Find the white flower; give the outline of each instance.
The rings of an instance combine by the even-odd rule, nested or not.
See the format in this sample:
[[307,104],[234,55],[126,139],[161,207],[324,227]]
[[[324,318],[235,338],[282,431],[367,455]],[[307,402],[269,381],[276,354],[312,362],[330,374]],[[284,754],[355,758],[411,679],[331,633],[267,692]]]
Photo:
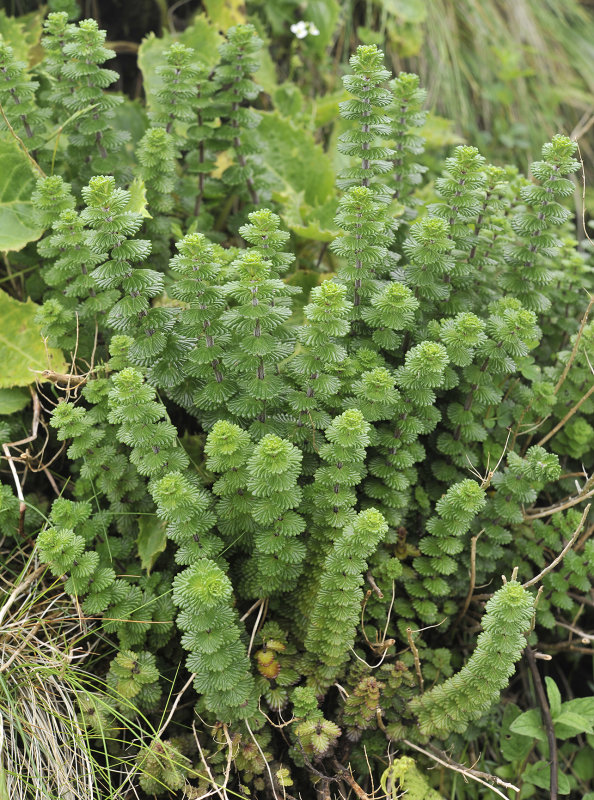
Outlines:
[[308,34],[309,30],[308,23],[301,19],[298,23],[291,25],[290,29],[293,34],[299,39],[305,38]]
[[302,20],[290,26],[291,32],[299,39],[304,39],[308,34],[314,36],[320,35],[320,31],[314,23]]

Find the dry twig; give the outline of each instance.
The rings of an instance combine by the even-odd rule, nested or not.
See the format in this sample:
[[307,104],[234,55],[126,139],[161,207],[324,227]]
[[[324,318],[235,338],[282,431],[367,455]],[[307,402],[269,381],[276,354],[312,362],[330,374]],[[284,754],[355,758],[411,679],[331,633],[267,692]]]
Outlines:
[[521,790],[513,784],[507,782],[496,776],[483,772],[458,764],[451,759],[443,752],[437,750],[437,755],[413,743],[406,739],[401,740],[408,746],[428,757],[437,763],[445,767],[461,774],[466,779],[470,779],[485,786],[497,794],[505,800],[509,800],[508,796],[491,784],[493,783],[518,793]]
[[589,504],[584,510],[582,517],[576,529],[572,535],[569,541],[558,556],[536,576],[523,584],[523,588],[527,588],[539,582],[543,577],[557,566],[561,562],[565,555],[571,548],[577,539],[582,529],[591,507],[591,504]]

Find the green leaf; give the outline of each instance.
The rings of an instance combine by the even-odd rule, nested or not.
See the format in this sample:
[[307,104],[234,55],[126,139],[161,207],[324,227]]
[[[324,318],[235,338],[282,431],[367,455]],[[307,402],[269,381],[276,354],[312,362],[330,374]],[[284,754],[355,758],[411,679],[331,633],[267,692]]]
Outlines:
[[310,47],[320,53],[322,53],[330,43],[337,25],[340,13],[340,4],[335,0],[309,0],[307,6],[306,19],[314,23],[320,32],[318,36],[308,36],[305,40]]
[[147,570],[149,574],[159,555],[165,550],[167,542],[167,538],[165,530],[165,522],[153,516],[143,516],[139,518],[139,533],[137,539],[137,550],[141,563],[142,568]]
[[27,406],[31,399],[29,393],[19,388],[6,388],[0,390],[0,415],[9,415],[21,410]]
[[337,234],[334,218],[337,204],[334,187],[335,175],[331,163],[324,151],[314,140],[312,134],[276,112],[263,113],[258,132],[263,142],[263,160],[275,180],[273,187],[275,199],[285,207],[281,215],[292,231],[303,237],[320,241],[331,241]]
[[574,712],[569,710],[562,709],[560,713],[555,717],[554,722],[555,733],[557,738],[564,739],[570,738],[581,733],[594,733],[594,727],[589,719]]
[[339,233],[334,221],[338,205],[338,200],[333,198],[322,205],[313,208],[302,201],[303,193],[285,196],[285,210],[282,216],[288,227],[295,233],[303,238],[323,242],[331,242]]
[[509,730],[512,732],[526,737],[535,738],[542,741],[546,741],[546,735],[543,726],[540,711],[539,709],[530,709],[517,717],[511,724]]
[[29,242],[39,239],[43,231],[42,227],[37,223],[31,200],[31,196],[36,184],[36,176],[29,160],[13,139],[0,138],[0,251],[19,251]]
[[[572,769],[578,779],[586,782],[594,779],[594,753],[588,748],[586,749],[581,749],[577,754],[572,764]],[[592,800],[594,800],[594,793],[592,793]]]
[[562,701],[560,692],[556,684],[552,678],[546,676],[545,680],[548,699],[552,716],[554,720],[561,710]]
[[143,76],[143,87],[145,92],[147,109],[154,110],[158,107],[157,93],[163,86],[162,78],[155,72],[157,68],[165,63],[163,54],[175,40],[195,49],[197,58],[206,65],[214,67],[218,61],[218,47],[222,41],[221,37],[216,28],[207,18],[204,14],[199,14],[194,19],[193,23],[180,34],[175,36],[167,32],[159,39],[152,32],[142,41],[138,53],[138,64]]
[[590,719],[594,719],[594,696],[588,696],[590,697],[577,698],[563,703],[562,710],[563,712],[568,711],[575,713]]
[[[550,789],[550,764],[544,761],[539,761],[527,766],[522,775],[524,781],[544,789]],[[571,785],[566,775],[559,771],[558,778],[559,794],[569,794],[571,790]]]
[[380,0],[381,5],[388,13],[397,17],[406,22],[419,24],[427,18],[427,7],[424,0]]
[[143,179],[136,177],[131,183],[128,188],[130,195],[130,199],[125,210],[140,214],[145,218],[152,218],[152,216],[147,209],[146,187]]
[[322,204],[334,195],[335,175],[327,157],[320,145],[316,144],[311,133],[294,125],[292,121],[283,117],[276,112],[263,113],[258,132],[263,142],[263,159],[266,165],[275,175],[280,183],[286,190],[296,192],[303,191],[305,202],[313,206]]
[[39,376],[34,372],[49,369],[58,372],[63,372],[67,369],[61,350],[45,348],[40,329],[34,321],[39,306],[29,300],[25,304],[16,300],[0,289],[0,319],[2,323],[0,330],[0,388],[31,385]]
[[521,709],[513,703],[510,703],[505,706],[501,727],[500,742],[500,750],[503,758],[510,762],[521,760],[526,757],[532,748],[533,743],[532,739],[520,734],[511,731],[511,725],[518,717],[522,715]]

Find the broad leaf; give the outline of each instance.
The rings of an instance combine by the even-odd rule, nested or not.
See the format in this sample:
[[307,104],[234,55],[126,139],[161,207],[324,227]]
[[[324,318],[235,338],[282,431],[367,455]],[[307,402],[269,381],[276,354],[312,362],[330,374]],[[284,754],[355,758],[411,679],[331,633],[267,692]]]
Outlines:
[[13,49],[15,57],[29,66],[32,66],[42,60],[43,52],[40,43],[42,28],[43,13],[39,11],[32,12],[18,17],[8,16],[4,10],[0,10],[0,37]]
[[0,388],[31,385],[40,375],[35,373],[48,369],[58,372],[63,372],[67,369],[61,350],[45,348],[39,326],[33,321],[39,307],[30,300],[25,303],[19,302],[0,289],[0,317],[2,324],[0,331]]
[[502,755],[509,762],[521,760],[526,757],[532,748],[533,744],[532,738],[511,731],[511,725],[522,713],[519,707],[512,703],[506,705],[502,720],[499,747]]
[[[594,756],[590,748],[580,749],[572,763],[572,770],[579,779],[586,782],[594,779]],[[594,800],[594,793],[592,793],[592,800]]]
[[570,738],[582,733],[594,733],[594,727],[592,723],[592,718],[589,719],[570,710],[565,710],[563,707],[561,711],[554,719],[554,727],[557,738],[564,739]]
[[539,709],[530,709],[517,717],[511,724],[509,729],[512,733],[516,733],[522,736],[534,738],[543,741],[547,740],[543,725]]
[[[530,783],[546,790],[550,790],[550,764],[545,761],[539,761],[535,763],[528,765],[522,774],[522,778],[524,782]],[[571,790],[571,785],[566,775],[559,771],[558,778],[559,794],[569,794]]]
[[12,138],[0,138],[0,251],[19,251],[29,242],[38,240],[44,230],[36,221],[31,199],[36,183],[36,176],[29,160]]
[[292,121],[284,118],[276,112],[264,113],[258,131],[263,144],[263,160],[271,172],[277,177],[280,191],[297,193],[303,190],[305,202],[312,206],[321,205],[334,195],[335,176],[328,158],[320,145],[316,144],[311,133],[294,125]]
[[548,701],[550,706],[551,714],[554,720],[561,710],[562,701],[560,692],[556,684],[552,678],[548,677],[545,678]]
[[331,199],[322,205],[314,208],[303,202],[303,192],[286,198],[285,210],[282,216],[287,226],[295,233],[303,238],[323,242],[331,242],[339,233],[334,221],[338,205],[338,199]]
[[180,34],[174,36],[168,32],[158,39],[152,32],[142,41],[138,53],[138,64],[143,76],[143,86],[146,97],[147,108],[154,111],[158,106],[157,94],[163,86],[162,78],[156,72],[157,68],[165,63],[163,54],[173,42],[178,41],[195,49],[197,58],[207,66],[215,66],[218,60],[218,47],[223,40],[215,27],[207,18],[202,14],[195,17],[193,23]]
[[221,30],[226,31],[229,27],[246,22],[246,12],[244,0],[203,0],[210,20]]
[[563,712],[568,711],[578,714],[594,721],[594,696],[588,696],[590,697],[577,698],[564,702],[562,708]]
[[137,550],[141,563],[142,568],[150,572],[160,554],[165,550],[167,542],[167,537],[165,531],[165,522],[154,516],[143,516],[139,518],[139,531],[137,539]]
[[31,400],[30,394],[22,389],[18,388],[6,388],[0,390],[0,415],[10,415],[26,407]]
[[307,20],[314,23],[319,31],[319,35],[315,36],[308,36],[306,40],[307,44],[321,54],[330,43],[338,22],[341,7],[337,0],[308,0],[306,16]]

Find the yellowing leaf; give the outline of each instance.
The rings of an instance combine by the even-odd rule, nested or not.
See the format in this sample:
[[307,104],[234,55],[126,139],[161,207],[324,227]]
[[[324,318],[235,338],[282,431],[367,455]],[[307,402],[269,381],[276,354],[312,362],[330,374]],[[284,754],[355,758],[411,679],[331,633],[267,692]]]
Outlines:
[[8,16],[4,10],[0,10],[0,35],[13,50],[16,58],[29,66],[33,66],[43,58],[43,49],[39,46],[42,29],[43,12],[36,11],[17,17]]
[[60,350],[46,348],[44,344],[39,326],[33,321],[39,307],[30,300],[25,303],[19,302],[0,289],[0,319],[2,323],[0,330],[0,388],[31,385],[38,376],[34,372],[49,369],[58,372],[66,372],[66,364]]
[[125,210],[140,214],[146,218],[152,218],[152,216],[147,209],[146,187],[143,179],[137,177],[133,180],[128,189],[130,193],[130,199]]
[[31,199],[36,182],[36,176],[27,157],[12,138],[8,139],[0,138],[0,251],[19,251],[29,242],[38,240],[44,230],[36,221]]
[[220,29],[226,31],[229,27],[246,22],[246,10],[244,0],[204,0],[204,4],[207,10],[208,15],[212,22]]
[[167,540],[165,529],[165,523],[156,517],[150,516],[143,516],[139,518],[139,533],[137,539],[137,550],[142,566],[149,574],[158,557],[166,548]]

